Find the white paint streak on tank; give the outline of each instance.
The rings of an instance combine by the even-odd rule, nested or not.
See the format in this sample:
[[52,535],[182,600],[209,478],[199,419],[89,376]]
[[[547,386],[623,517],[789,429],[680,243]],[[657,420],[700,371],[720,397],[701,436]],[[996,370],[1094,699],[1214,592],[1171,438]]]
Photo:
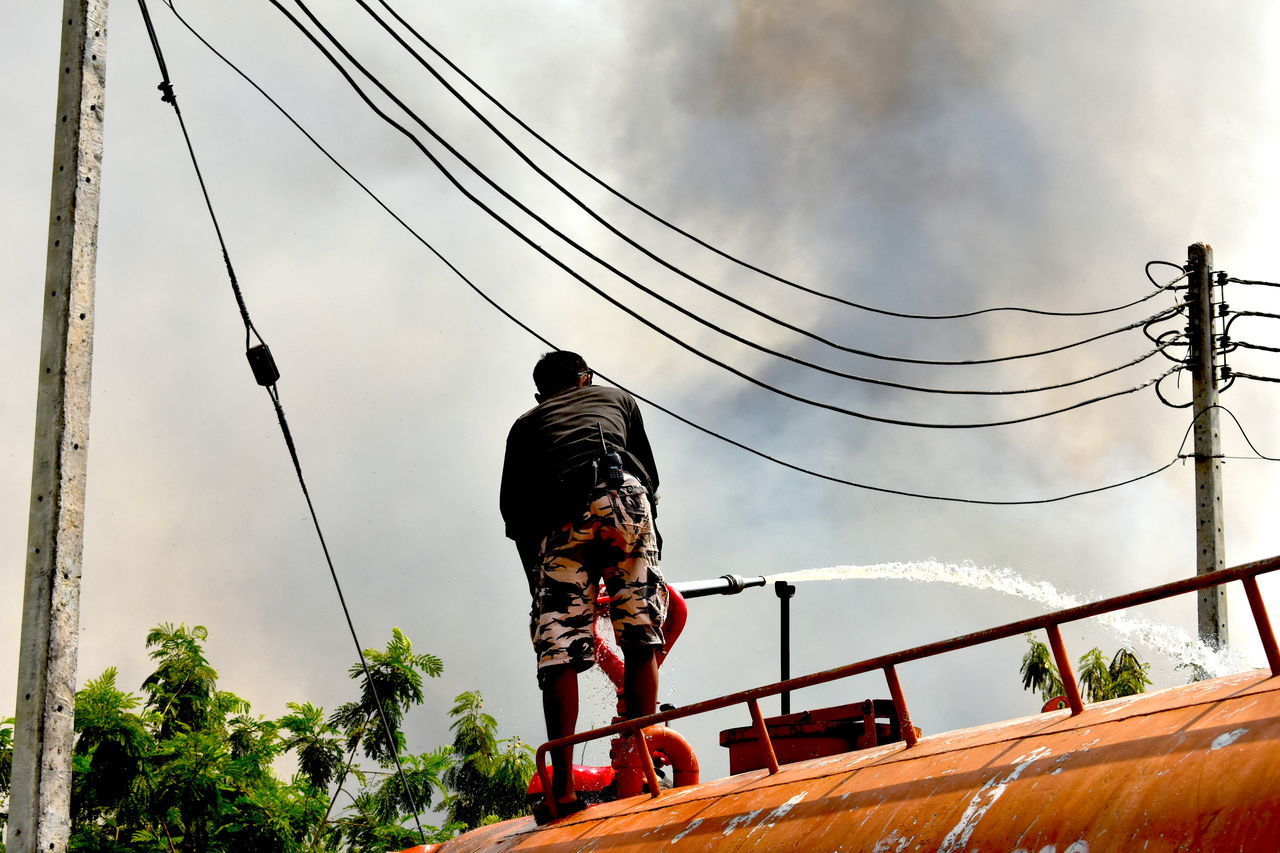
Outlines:
[[769,813],[763,821],[749,832],[749,836],[754,834],[760,830],[767,830],[773,826],[791,810],[796,805],[804,799],[808,792],[801,792],[788,800]]
[[1239,728],[1230,732],[1222,734],[1215,738],[1210,747],[1210,750],[1217,750],[1232,744],[1248,731],[1246,728]]
[[896,828],[889,835],[877,842],[871,853],[902,853],[915,836],[905,837],[901,836]]
[[1003,794],[1008,784],[1018,778],[1033,762],[1051,753],[1047,747],[1040,747],[1014,761],[1020,762],[1003,778],[993,777],[974,795],[960,819],[943,840],[937,853],[956,853],[966,847],[969,839],[980,820]]
[[724,836],[728,836],[740,827],[750,824],[764,809],[756,809],[731,819],[722,834]]
[[699,818],[690,822],[687,827],[674,837],[671,842],[673,844],[678,842],[701,825],[703,821]]

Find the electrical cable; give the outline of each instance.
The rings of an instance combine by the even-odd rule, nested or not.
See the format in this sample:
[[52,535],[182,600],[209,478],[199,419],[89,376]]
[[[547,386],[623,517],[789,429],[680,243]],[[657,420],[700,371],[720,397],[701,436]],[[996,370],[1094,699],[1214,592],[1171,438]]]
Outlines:
[[[1093,316],[1120,311],[1154,298],[1157,294],[1151,294],[1121,305],[1099,310],[1071,312],[1005,306],[988,308],[961,313],[932,315],[899,312],[859,303],[805,286],[745,261],[683,229],[627,196],[576,161],[531,127],[470,76],[427,39],[384,0],[377,0],[403,28],[513,122],[566,163],[606,191],[644,215],[728,261],[774,281],[824,299],[878,314],[897,318],[931,320],[961,319],[996,312],[1016,312],[1055,317],[1074,317]],[[370,10],[370,15],[376,20],[443,85],[520,157],[528,163],[528,158],[503,134],[415,51],[410,48]],[[357,0],[360,5],[369,11],[365,3]]]
[[[1193,404],[1193,400],[1183,404],[1177,404],[1172,402],[1164,396],[1161,386],[1164,378],[1167,378],[1168,374],[1157,381],[1155,387],[1155,392],[1161,403],[1170,408],[1181,409],[1190,408]],[[1183,367],[1175,368],[1174,372],[1184,369]]]
[[201,170],[172,85],[160,45],[145,0],[139,0],[145,26],[158,64],[162,79],[157,88],[161,93],[162,102],[170,104],[174,109],[195,174],[220,247],[224,263],[246,334],[246,350],[249,349],[251,334],[264,343],[253,324],[233,267],[222,231],[214,210],[203,174]]
[[1225,323],[1222,334],[1225,336],[1229,335],[1231,327],[1238,318],[1245,317],[1256,317],[1272,319],[1280,319],[1280,314],[1268,312],[1254,311],[1233,311]]
[[[665,259],[625,233],[587,204],[539,165],[455,87],[420,53],[416,50],[397,32],[364,0],[354,0],[362,9],[442,86],[479,121],[525,164],[580,209],[612,234],[653,261],[686,280],[723,299],[768,321],[821,342],[829,343],[817,335],[784,322],[749,304],[718,289]],[[378,1],[403,26],[425,44],[425,40],[384,0]],[[1129,307],[1153,298],[1159,293],[1152,293],[1124,306]],[[1057,316],[1082,316],[1073,312]],[[1104,313],[1117,309],[1101,312],[1085,312],[1085,315]]]
[[1280,347],[1273,347],[1254,344],[1242,341],[1231,341],[1231,346],[1234,347],[1262,351],[1276,353],[1280,353]]
[[[277,385],[273,382],[265,386],[272,403],[301,488],[352,639],[355,645],[365,679],[377,708],[389,749],[393,755],[405,794],[415,811],[414,820],[424,845],[427,837],[417,816],[421,810],[404,773],[399,756],[399,749],[358,636],[304,476],[296,448],[279,396]],[[216,233],[220,244],[235,298],[246,329],[246,350],[251,332],[265,348],[265,343],[250,319],[246,304],[234,273],[228,251],[200,169],[191,139],[181,115],[161,49],[145,0],[138,0],[143,19],[160,69],[162,81],[159,87],[163,101],[173,106]]]
[[[1207,407],[1204,411],[1215,409],[1225,412],[1234,422],[1242,437],[1250,449],[1254,452],[1255,456],[1251,457],[1243,456],[1234,456],[1218,455],[1213,458],[1241,460],[1259,460],[1275,462],[1280,462],[1280,458],[1264,455],[1255,447],[1237,416],[1228,408],[1218,403]],[[1196,454],[1182,454],[1180,458],[1196,458]]]
[[[747,444],[712,430],[597,372],[597,377],[617,386],[639,400],[679,422],[706,435],[757,457],[793,471],[834,483],[873,492],[923,500],[998,506],[1038,505],[1058,502],[1114,489],[1155,476],[1173,466],[1179,457],[1156,469],[1115,483],[1049,498],[998,501],[926,494],[866,484],[830,475],[778,458]],[[553,342],[512,314],[477,285],[340,162],[281,105],[242,70],[204,38],[177,10],[171,0],[164,0],[177,19],[208,49],[232,70],[248,83],[310,141],[314,147],[349,178],[367,195],[452,272],[463,283],[503,316],[550,349],[560,349]]]
[[1280,378],[1276,378],[1251,374],[1232,370],[1231,375],[1235,377],[1257,381],[1276,383],[1280,383]]
[[1268,461],[1280,462],[1280,458],[1268,456],[1260,452],[1253,444],[1243,426],[1235,414],[1229,409],[1219,404],[1216,407],[1227,413],[1235,423],[1246,443],[1255,454],[1257,458]]
[[1247,285],[1260,286],[1264,286],[1276,288],[1280,288],[1280,283],[1258,280],[1251,280],[1227,276],[1224,281],[1229,282]]
[[[1147,278],[1158,290],[1181,289],[1186,289],[1186,286],[1178,287],[1174,287],[1178,282],[1185,278],[1190,274],[1190,270],[1182,265],[1168,261],[1158,260],[1154,260],[1146,263],[1144,267],[1144,271]],[[1180,275],[1176,278],[1164,284],[1157,282],[1151,272],[1152,266],[1164,266],[1173,268],[1180,271]]]
[[[1139,391],[1154,384],[1170,371],[1137,386],[1088,399],[1050,411],[1008,420],[957,424],[926,423],[873,415],[805,397],[767,383],[699,350],[605,293],[580,274],[523,233],[463,186],[413,134],[377,107],[329,51],[277,0],[270,0],[328,60],[368,106],[386,122],[403,134],[419,148],[456,189],[518,237],[584,285],[652,330],[693,354],[752,384],[794,401],[859,419],[893,425],[933,429],[972,429],[1012,425],[1055,415]],[[1155,317],[1170,316],[1182,310],[1179,305],[1126,328],[1135,328],[1153,322]],[[294,0],[323,33],[325,28],[309,12],[302,0]],[[773,352],[754,343],[720,330],[734,339],[768,352]],[[672,306],[713,328],[718,328],[679,306]],[[798,360],[780,353],[772,353],[793,362]],[[349,54],[340,43],[334,43],[350,59]],[[391,99],[397,99],[374,80]],[[1115,331],[1094,338],[1105,337]],[[326,35],[333,42],[331,34]]]
[[[820,371],[825,369],[802,359],[776,351],[729,331],[658,293],[572,239],[507,191],[453,146],[361,63],[319,19],[303,0],[294,0],[295,4],[346,60],[433,139],[478,178],[522,212],[570,246],[642,292],[692,320],[743,345],[788,361]],[[330,51],[277,0],[269,1],[316,47],[372,111],[412,142],[459,192],[514,235],[609,303],[676,343],[681,342],[606,293],[516,227],[464,186],[414,134],[378,107]],[[954,360],[920,359],[885,355],[846,346],[747,307],[751,310],[790,330],[842,352],[885,361],[936,366],[963,366],[989,364],[1042,356],[1067,350],[1134,329],[1177,312],[1178,308],[1171,308],[1134,323],[1075,342],[1035,352],[981,359]]]

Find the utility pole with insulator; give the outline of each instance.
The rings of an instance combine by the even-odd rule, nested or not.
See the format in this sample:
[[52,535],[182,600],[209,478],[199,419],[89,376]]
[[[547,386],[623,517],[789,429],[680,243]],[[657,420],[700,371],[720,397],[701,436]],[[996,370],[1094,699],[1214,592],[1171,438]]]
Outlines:
[[42,295],[43,312],[30,509],[7,840],[9,853],[64,853],[69,837],[80,589],[93,332],[96,255],[102,150],[107,0],[64,0],[60,24],[62,28],[46,274]]
[[[1214,304],[1211,274],[1213,261],[1212,248],[1206,244],[1198,243],[1188,247],[1188,282],[1186,301],[1188,312],[1189,357],[1193,388],[1193,421],[1196,515],[1196,569],[1198,576],[1225,568],[1222,480],[1222,458],[1219,425]],[[1198,603],[1198,629],[1200,639],[1215,649],[1224,648],[1228,641],[1226,589],[1221,586],[1200,591]]]

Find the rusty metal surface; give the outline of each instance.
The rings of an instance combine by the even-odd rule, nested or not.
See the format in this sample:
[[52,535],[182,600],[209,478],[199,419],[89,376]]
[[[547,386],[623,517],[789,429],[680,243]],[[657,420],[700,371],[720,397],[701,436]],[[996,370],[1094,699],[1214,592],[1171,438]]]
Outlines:
[[528,818],[484,828],[440,846],[439,853],[473,853],[499,851],[797,851],[818,850],[943,851],[1094,853],[1117,850],[1275,852],[1280,834],[1280,681],[1263,670],[1088,706],[1077,716],[1061,711],[924,738],[911,748],[901,743],[785,766],[774,776],[760,770],[710,783],[593,807],[559,824],[538,828]]

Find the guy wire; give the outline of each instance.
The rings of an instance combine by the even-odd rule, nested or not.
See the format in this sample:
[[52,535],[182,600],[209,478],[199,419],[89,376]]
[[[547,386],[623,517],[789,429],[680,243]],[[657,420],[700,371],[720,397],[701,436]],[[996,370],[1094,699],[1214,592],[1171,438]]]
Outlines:
[[[362,670],[374,701],[408,801],[414,810],[414,820],[421,838],[426,844],[426,836],[418,817],[420,810],[417,799],[410,788],[399,757],[399,749],[358,636],[310,494],[307,487],[298,455],[280,400],[276,384],[272,383],[267,389],[300,485],[352,639],[355,645]],[[139,5],[162,75],[161,91],[163,100],[173,106],[194,168],[197,174],[207,207],[215,227],[238,306],[246,328],[246,350],[250,331],[263,343],[262,338],[250,321],[245,301],[233,272],[230,259],[213,207],[200,171],[197,158],[170,83],[160,44],[154,29],[145,0],[139,0]]]

